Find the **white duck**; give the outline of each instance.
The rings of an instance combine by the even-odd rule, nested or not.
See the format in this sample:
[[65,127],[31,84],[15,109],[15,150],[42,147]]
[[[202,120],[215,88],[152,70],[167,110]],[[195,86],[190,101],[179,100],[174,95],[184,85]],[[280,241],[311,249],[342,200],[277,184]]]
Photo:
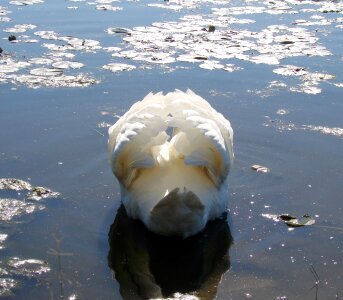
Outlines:
[[233,161],[233,131],[229,121],[225,119],[223,115],[214,110],[208,102],[190,90],[185,93],[178,90],[164,95],[160,93],[147,95],[143,100],[136,103],[109,129],[109,135],[108,148],[113,172],[120,182],[122,201],[129,216],[142,221],[153,232],[164,235],[177,235],[185,237],[198,233],[204,228],[208,220],[218,218],[226,211],[228,199],[227,177]]

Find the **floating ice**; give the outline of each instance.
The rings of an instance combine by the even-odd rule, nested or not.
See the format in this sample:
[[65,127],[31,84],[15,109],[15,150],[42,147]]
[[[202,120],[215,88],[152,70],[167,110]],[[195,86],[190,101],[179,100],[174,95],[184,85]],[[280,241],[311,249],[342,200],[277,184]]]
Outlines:
[[49,272],[51,270],[47,262],[41,260],[35,259],[22,259],[22,260],[17,257],[13,257],[7,263],[10,268],[11,273],[18,275],[29,277],[35,277],[42,274]]
[[[93,2],[87,2],[88,5],[94,5],[96,9],[96,10],[113,11],[118,11],[124,9],[121,7],[112,5],[113,2],[121,2],[118,0],[96,0]],[[80,2],[82,1],[77,1]]]
[[295,85],[297,86],[290,87],[290,91],[295,92],[303,93],[308,94],[313,94],[311,95],[320,94],[321,92],[321,88],[318,87],[319,82],[313,82],[309,81],[301,84]]
[[163,3],[157,2],[159,3],[149,3],[148,6],[153,7],[161,8],[171,10],[178,11],[182,9],[193,9],[200,6],[204,4],[208,4],[221,5],[227,4],[227,2],[222,0],[168,0]]
[[[210,15],[184,15],[176,22],[156,22],[149,26],[139,26],[131,29],[110,27],[106,30],[110,34],[121,34],[123,41],[127,42],[126,48],[115,52],[111,56],[129,59],[142,62],[167,64],[177,62],[184,62],[199,63],[199,67],[211,70],[224,69],[230,59],[239,59],[258,64],[278,65],[282,59],[294,56],[326,56],[332,53],[324,47],[317,44],[318,40],[314,33],[304,28],[284,25],[271,25],[259,32],[255,32],[243,29],[228,29],[228,25],[238,23],[250,23],[254,20],[232,18],[233,15],[244,13],[264,13],[263,7],[242,7],[240,8],[213,8]],[[234,71],[239,68],[226,68],[230,71]],[[290,7],[282,7],[288,11]]]
[[75,54],[69,52],[57,51],[52,51],[54,52],[50,52],[46,54],[46,56],[56,58],[60,58],[73,59],[75,56]]
[[99,10],[112,11],[116,11],[121,10],[124,8],[110,5],[101,4],[103,5],[96,5],[96,9]]
[[53,63],[53,60],[49,58],[45,58],[37,57],[38,58],[33,58],[29,59],[28,63],[32,64],[45,65],[49,65]]
[[48,76],[22,75],[14,76],[16,77],[11,78],[13,83],[20,83],[24,84],[30,88],[51,87],[57,88],[58,87],[86,87],[95,84],[99,83],[99,81],[89,75],[81,73],[77,75],[70,75]]
[[38,31],[34,33],[36,35],[42,38],[42,39],[53,40],[57,40],[59,37],[59,35],[53,31]]
[[30,70],[30,72],[31,75],[44,76],[57,76],[62,75],[63,70],[56,68],[37,68]]
[[263,123],[264,126],[274,128],[280,132],[287,131],[301,130],[317,132],[322,134],[329,135],[341,138],[343,137],[343,128],[337,127],[331,127],[316,125],[297,125],[291,122],[286,122],[282,120],[276,119],[271,119],[267,116],[267,121]]
[[19,282],[18,281],[11,278],[0,278],[0,297],[14,296],[13,295],[13,289],[14,289],[18,286]]
[[29,64],[31,63],[21,61],[17,61],[13,60],[10,58],[7,58],[0,60],[0,78],[5,75],[1,73],[14,73],[31,65]]
[[201,64],[198,66],[201,68],[210,70],[219,69],[223,69],[225,66],[224,65],[219,63],[219,61],[213,60],[207,60],[205,61]]
[[34,34],[42,38],[42,39],[51,40],[62,41],[67,43],[67,45],[47,44],[43,44],[43,46],[51,50],[71,50],[89,52],[94,52],[97,50],[101,49],[100,42],[95,40],[89,39],[81,39],[76,37],[68,36],[64,36],[57,33],[53,31],[36,31]]
[[10,11],[5,7],[0,6],[0,22],[6,22],[10,21],[10,18],[4,17],[2,16],[5,16],[10,13],[12,12]]
[[33,200],[38,201],[45,198],[55,198],[59,196],[61,194],[44,187],[33,187],[29,192],[27,195],[27,197],[29,200]]
[[102,49],[108,52],[117,52],[121,50],[121,48],[119,47],[105,47]]
[[279,59],[272,54],[266,55],[267,54],[262,54],[260,55],[254,56],[250,58],[250,61],[255,63],[258,64],[262,63],[263,64],[273,65],[277,65],[280,63]]
[[118,72],[126,70],[126,71],[130,71],[136,68],[135,66],[127,64],[121,63],[111,63],[106,65],[105,66],[104,64],[103,69],[109,70],[113,72]]
[[82,39],[74,37],[69,37],[61,36],[57,39],[59,40],[67,42],[69,46],[71,46],[73,50],[89,52],[94,52],[97,50],[101,49],[100,42],[95,40],[89,39]]
[[0,178],[0,190],[14,190],[18,191],[21,190],[28,190],[32,189],[32,185],[30,183],[23,180],[18,179],[14,178]]
[[177,11],[183,9],[181,8],[185,8],[181,5],[172,4],[162,3],[164,4],[160,3],[152,3],[147,5],[151,7],[156,7],[161,8],[173,10]]
[[[3,245],[4,241],[7,239],[8,235],[6,234],[0,233],[0,250],[4,248]],[[0,276],[1,274],[1,269],[0,271]],[[0,290],[1,288],[1,283],[0,285]],[[1,297],[1,293],[0,291],[0,295]]]
[[16,0],[14,1],[10,1],[9,3],[13,5],[22,6],[31,5],[45,2],[41,0]]
[[273,70],[273,72],[280,75],[289,76],[296,76],[301,79],[302,83],[292,87],[289,89],[294,92],[299,92],[309,94],[317,94],[321,93],[321,89],[318,86],[321,81],[325,81],[335,79],[334,75],[324,73],[314,72],[307,71],[305,68],[291,65],[286,65],[279,68]]
[[20,216],[33,213],[35,211],[44,209],[44,206],[34,204],[19,200],[7,198],[0,198],[0,221],[10,221],[14,218]]
[[4,29],[3,31],[5,32],[12,33],[22,33],[28,31],[26,30],[31,30],[36,28],[36,25],[28,24],[20,24],[16,25],[12,26],[14,27]]
[[[0,17],[0,22],[9,22],[12,20],[8,17]],[[0,10],[0,16],[1,14],[1,8]]]
[[341,13],[343,10],[343,3],[340,1],[336,1],[338,2],[324,2],[320,4],[322,5],[318,10],[319,12],[326,13]]
[[0,233],[0,243],[3,243],[6,239],[8,235],[6,234],[4,234]]
[[[8,226],[18,226],[18,220],[23,223],[23,217],[45,208],[46,207],[40,203],[36,201],[45,198],[54,198],[59,196],[59,193],[51,191],[51,190],[44,187],[34,187],[28,182],[20,179],[12,178],[0,178],[0,222],[8,228]],[[18,278],[26,277],[30,279],[34,279],[50,271],[50,267],[46,261],[32,258],[24,259],[16,257],[12,257],[5,260],[4,256],[0,261],[0,297],[5,297],[13,295],[13,290],[22,283],[16,280]],[[0,249],[4,248],[4,242],[9,239],[6,233],[0,232]],[[6,197],[9,195],[14,198]]]
[[285,65],[281,67],[274,69],[273,72],[280,75],[289,76],[302,76],[308,74],[308,72],[304,69],[306,68],[290,65]]
[[33,39],[29,36],[25,35],[21,35],[17,38],[16,42],[27,43],[38,43],[38,40],[37,39]]
[[335,127],[330,128],[330,127],[321,126],[307,125],[302,125],[303,129],[313,131],[319,132],[328,135],[330,135],[338,137],[343,137],[343,128]]
[[[31,88],[48,87],[85,87],[90,85],[100,83],[90,74],[85,74],[81,73],[75,74],[75,70],[72,74],[64,74],[64,69],[69,71],[82,68],[84,64],[80,62],[72,61],[68,61],[75,58],[75,52],[90,52],[94,53],[101,48],[99,41],[88,39],[82,39],[75,37],[61,35],[51,30],[47,31],[41,30],[33,33],[41,39],[55,41],[55,43],[43,43],[41,46],[50,50],[50,52],[43,55],[43,57],[37,57],[29,58],[27,62],[20,61],[16,61],[8,57],[0,59],[0,82],[11,82],[15,84],[23,84]],[[37,66],[28,71],[29,74],[20,71],[33,65],[42,65],[38,69]],[[25,26],[23,27],[33,29],[33,26]],[[21,40],[27,42],[33,42],[33,40]]]
[[[171,71],[180,68],[200,67],[209,70],[221,70],[232,72],[241,69],[233,64],[237,59],[256,64],[279,65],[286,59],[297,57],[327,56],[333,53],[319,42],[322,34],[330,33],[325,27],[331,24],[330,30],[343,25],[343,17],[340,17],[343,8],[343,4],[339,2],[302,1],[300,6],[295,0],[255,1],[248,1],[227,7],[227,1],[219,0],[170,0],[168,1],[150,1],[147,6],[178,11],[176,21],[155,22],[148,26],[139,26],[132,28],[110,27],[106,30],[108,34],[117,35],[115,44],[111,47],[102,48],[99,41],[63,35],[51,30],[40,30],[33,33],[42,39],[49,41],[40,45],[50,51],[41,57],[52,59],[52,63],[40,63],[29,59],[28,63],[45,65],[47,67],[70,71],[84,65],[80,63],[69,62],[80,52],[96,53],[101,50],[109,52],[116,58],[123,58],[135,61],[138,68],[153,68],[153,64],[158,64]],[[23,72],[24,67],[3,63],[0,56],[0,82],[22,83],[32,87],[47,86],[51,87],[66,86],[85,86],[99,82],[95,79],[90,83],[80,84],[80,78],[85,78],[84,74],[75,74],[67,75],[63,73],[55,80],[43,78],[34,77]],[[330,79],[314,78],[310,79],[295,69],[286,70],[282,67],[274,70],[275,73],[284,75],[293,73],[302,82],[288,89],[298,92],[315,94],[321,92],[318,82]],[[256,22],[253,17],[259,14],[295,14],[299,12],[308,19],[293,18],[294,22],[287,25],[268,25],[264,28],[243,25]],[[82,2],[103,10],[117,10],[122,8],[114,5],[124,1],[116,0],[96,0],[89,2],[82,0],[75,0],[70,2]],[[19,24],[5,29],[12,33],[35,29],[33,24]],[[133,69],[104,63],[104,68],[116,72]],[[16,42],[34,43],[38,41],[26,36],[17,36]],[[25,5],[43,2],[32,0],[25,1],[11,1],[12,4]],[[0,19],[10,13],[6,8],[0,6]],[[312,26],[321,26],[321,32],[314,30]],[[188,10],[186,15],[178,12]],[[69,80],[64,84],[60,84],[64,80]],[[73,79],[69,76],[80,76]],[[192,63],[187,67],[185,63]],[[48,77],[42,74],[37,76]],[[197,10],[201,7],[205,10]]]
[[69,69],[67,68],[75,69],[83,68],[84,64],[78,62],[72,61],[59,61],[52,64],[52,67],[60,69]]
[[119,2],[119,0],[97,0],[94,2],[101,4],[110,4],[114,2]]
[[41,210],[45,207],[29,201],[25,201],[25,194],[27,198],[26,200],[32,200],[36,201],[45,198],[56,198],[60,194],[44,187],[33,187],[30,183],[23,180],[18,179],[14,178],[0,178],[0,190],[9,191],[25,191],[23,194],[24,199],[0,198],[0,220],[5,221],[11,221],[15,217],[23,215],[32,213],[37,210]]

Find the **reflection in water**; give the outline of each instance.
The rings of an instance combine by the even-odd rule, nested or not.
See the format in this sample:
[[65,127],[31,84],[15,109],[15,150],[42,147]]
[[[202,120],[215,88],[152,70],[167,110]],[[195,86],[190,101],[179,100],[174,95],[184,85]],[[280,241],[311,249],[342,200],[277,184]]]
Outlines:
[[228,270],[230,266],[228,250],[232,242],[232,237],[226,219],[222,219],[209,222],[204,231],[184,240],[178,237],[166,237],[157,235],[148,231],[140,221],[133,220],[128,217],[122,205],[118,211],[116,218],[109,231],[109,239],[110,249],[108,259],[109,265],[120,285],[120,291],[123,299],[145,299],[171,297],[174,293],[191,294],[203,299],[213,299],[216,294],[218,285],[224,272]]

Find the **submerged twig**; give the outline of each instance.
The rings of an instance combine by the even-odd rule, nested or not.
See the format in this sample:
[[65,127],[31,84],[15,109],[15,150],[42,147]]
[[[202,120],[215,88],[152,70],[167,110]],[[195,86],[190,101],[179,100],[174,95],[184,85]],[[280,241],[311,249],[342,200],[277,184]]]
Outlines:
[[104,137],[105,135],[96,129],[93,128],[94,131],[96,132],[100,135]]
[[60,294],[60,298],[63,299],[64,299],[63,279],[62,273],[61,256],[60,246],[61,244],[61,238],[58,238],[56,234],[54,233],[52,233],[52,235],[56,243],[56,254],[58,258],[58,268],[59,276]]
[[311,265],[310,268],[310,270],[312,274],[315,279],[316,280],[314,285],[311,289],[315,288],[316,292],[315,296],[315,300],[318,300],[318,294],[320,279],[313,265]]
[[61,256],[63,256],[74,255],[71,253],[62,253],[61,250],[61,243],[62,239],[61,238],[57,236],[55,232],[54,233],[53,231],[52,236],[56,243],[56,249],[54,249],[50,248],[48,252],[47,251],[48,254],[57,256],[58,260],[58,271],[59,277],[60,295],[60,299],[64,300],[64,291],[63,276],[61,260]]

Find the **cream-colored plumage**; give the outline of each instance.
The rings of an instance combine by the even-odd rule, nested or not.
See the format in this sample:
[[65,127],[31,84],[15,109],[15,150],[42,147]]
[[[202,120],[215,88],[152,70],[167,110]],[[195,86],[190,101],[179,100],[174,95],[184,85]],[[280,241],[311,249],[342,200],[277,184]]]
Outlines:
[[185,93],[178,90],[164,95],[160,93],[155,94],[150,93],[141,101],[134,104],[109,130],[108,148],[113,172],[120,182],[122,201],[130,217],[140,219],[151,231],[165,235],[179,235],[186,237],[195,234],[204,228],[208,220],[220,217],[226,209],[228,198],[226,179],[233,161],[233,132],[229,121],[211,107],[207,101],[189,90]]

